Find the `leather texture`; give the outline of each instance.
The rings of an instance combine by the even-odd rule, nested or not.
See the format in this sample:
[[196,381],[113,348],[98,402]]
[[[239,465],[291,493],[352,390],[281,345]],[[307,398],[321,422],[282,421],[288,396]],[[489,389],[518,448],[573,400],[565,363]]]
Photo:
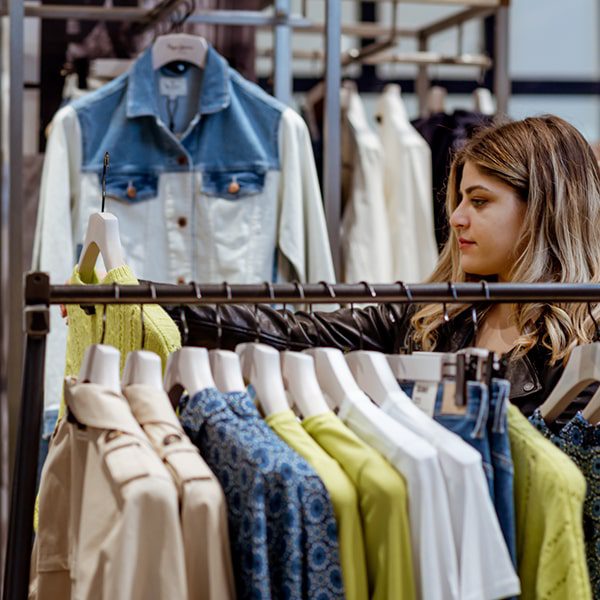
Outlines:
[[[181,329],[183,344],[211,348],[234,349],[239,342],[259,341],[280,349],[300,350],[316,346],[325,346],[338,348],[345,352],[360,349],[392,353],[407,351],[410,343],[410,318],[417,307],[398,304],[382,304],[353,309],[345,308],[332,312],[294,312],[275,309],[268,305],[260,304],[256,306],[232,305],[221,305],[216,308],[207,306],[166,307],[167,311]],[[545,400],[563,372],[563,364],[548,366],[549,352],[538,344],[525,357],[509,360],[506,377],[511,383],[510,399],[527,417]],[[470,311],[465,311],[441,329],[436,351],[453,352],[472,345],[474,334]],[[593,390],[588,388],[569,406],[559,421],[567,420],[584,407]],[[189,330],[186,340],[183,322]]]

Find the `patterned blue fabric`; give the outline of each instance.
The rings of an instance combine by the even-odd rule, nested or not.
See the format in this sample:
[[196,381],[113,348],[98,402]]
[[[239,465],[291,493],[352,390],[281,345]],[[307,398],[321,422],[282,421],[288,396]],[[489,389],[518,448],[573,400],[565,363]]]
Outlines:
[[549,428],[541,414],[537,408],[528,420],[548,439],[571,458],[586,477],[587,486],[583,518],[587,562],[594,599],[600,600],[600,427],[593,425],[579,412],[556,434]]
[[232,554],[238,598],[259,599],[310,599],[325,600],[344,597],[337,538],[337,529],[329,496],[317,475],[305,461],[275,435],[261,418],[252,402],[245,393],[222,394],[213,388],[198,393],[182,407],[180,421],[221,483],[227,499]]

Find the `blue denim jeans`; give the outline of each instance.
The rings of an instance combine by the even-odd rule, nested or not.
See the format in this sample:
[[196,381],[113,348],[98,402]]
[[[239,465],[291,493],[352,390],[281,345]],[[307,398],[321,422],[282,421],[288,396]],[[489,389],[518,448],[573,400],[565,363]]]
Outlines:
[[[443,426],[459,436],[481,454],[483,467],[501,528],[514,564],[516,564],[516,550],[515,517],[513,493],[513,469],[507,425],[507,412],[510,384],[507,380],[494,379],[490,388],[485,384],[471,381],[467,382],[467,394],[465,412],[460,415],[443,411],[443,387],[439,386],[434,413],[434,419]],[[401,388],[411,397],[414,387],[414,383],[400,382]]]
[[39,489],[39,486],[42,469],[48,453],[50,439],[54,430],[58,416],[59,409],[57,405],[56,407],[48,407],[44,410],[38,457],[38,463],[36,489]]
[[494,502],[499,521],[513,562],[516,566],[516,522],[514,500],[514,471],[508,431],[507,416],[510,388],[510,382],[503,379],[492,379],[490,390],[490,408],[488,422],[488,433],[491,457],[494,474]]

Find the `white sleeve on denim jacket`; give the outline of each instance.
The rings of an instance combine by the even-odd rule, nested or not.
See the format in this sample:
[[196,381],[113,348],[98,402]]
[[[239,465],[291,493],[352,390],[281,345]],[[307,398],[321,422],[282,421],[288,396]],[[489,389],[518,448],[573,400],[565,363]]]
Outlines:
[[286,109],[281,116],[279,139],[280,167],[281,171],[279,208],[280,216],[278,235],[278,247],[288,263],[287,268],[280,256],[278,272],[281,280],[291,280],[296,279],[302,282],[316,282],[322,280],[335,283],[335,276],[319,183],[307,126],[298,114],[291,109]]
[[355,398],[347,398],[340,404],[338,417],[363,440],[383,455],[406,480],[409,498],[409,516],[415,576],[419,597],[424,600],[458,600],[460,596],[458,567],[447,493],[439,462],[438,452],[432,445],[386,414],[365,395]]
[[384,185],[394,261],[394,280],[413,282],[422,281],[431,274],[437,262],[438,254],[434,228],[433,211],[431,151],[427,143],[410,123],[397,85],[389,85],[377,101],[377,114],[382,118],[377,130],[384,150]]
[[[70,278],[75,258],[72,219],[72,207],[76,204],[79,191],[79,180],[81,161],[81,134],[78,117],[74,109],[68,106],[58,111],[53,119],[47,145],[42,176],[35,236],[32,269],[49,272],[51,284],[65,284]],[[47,340],[45,375],[45,406],[55,403],[61,398],[65,364],[67,328],[58,306],[51,306],[50,333]]]

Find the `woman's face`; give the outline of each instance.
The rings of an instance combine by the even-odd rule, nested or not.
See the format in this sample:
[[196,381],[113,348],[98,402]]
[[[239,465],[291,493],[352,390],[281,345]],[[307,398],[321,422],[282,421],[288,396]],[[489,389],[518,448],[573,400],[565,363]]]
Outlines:
[[516,257],[516,246],[525,214],[526,205],[511,187],[497,179],[481,172],[471,163],[467,161],[464,166],[460,186],[459,203],[450,218],[450,224],[458,241],[461,265],[464,272],[479,276],[497,276],[499,281],[508,281],[508,275]]

